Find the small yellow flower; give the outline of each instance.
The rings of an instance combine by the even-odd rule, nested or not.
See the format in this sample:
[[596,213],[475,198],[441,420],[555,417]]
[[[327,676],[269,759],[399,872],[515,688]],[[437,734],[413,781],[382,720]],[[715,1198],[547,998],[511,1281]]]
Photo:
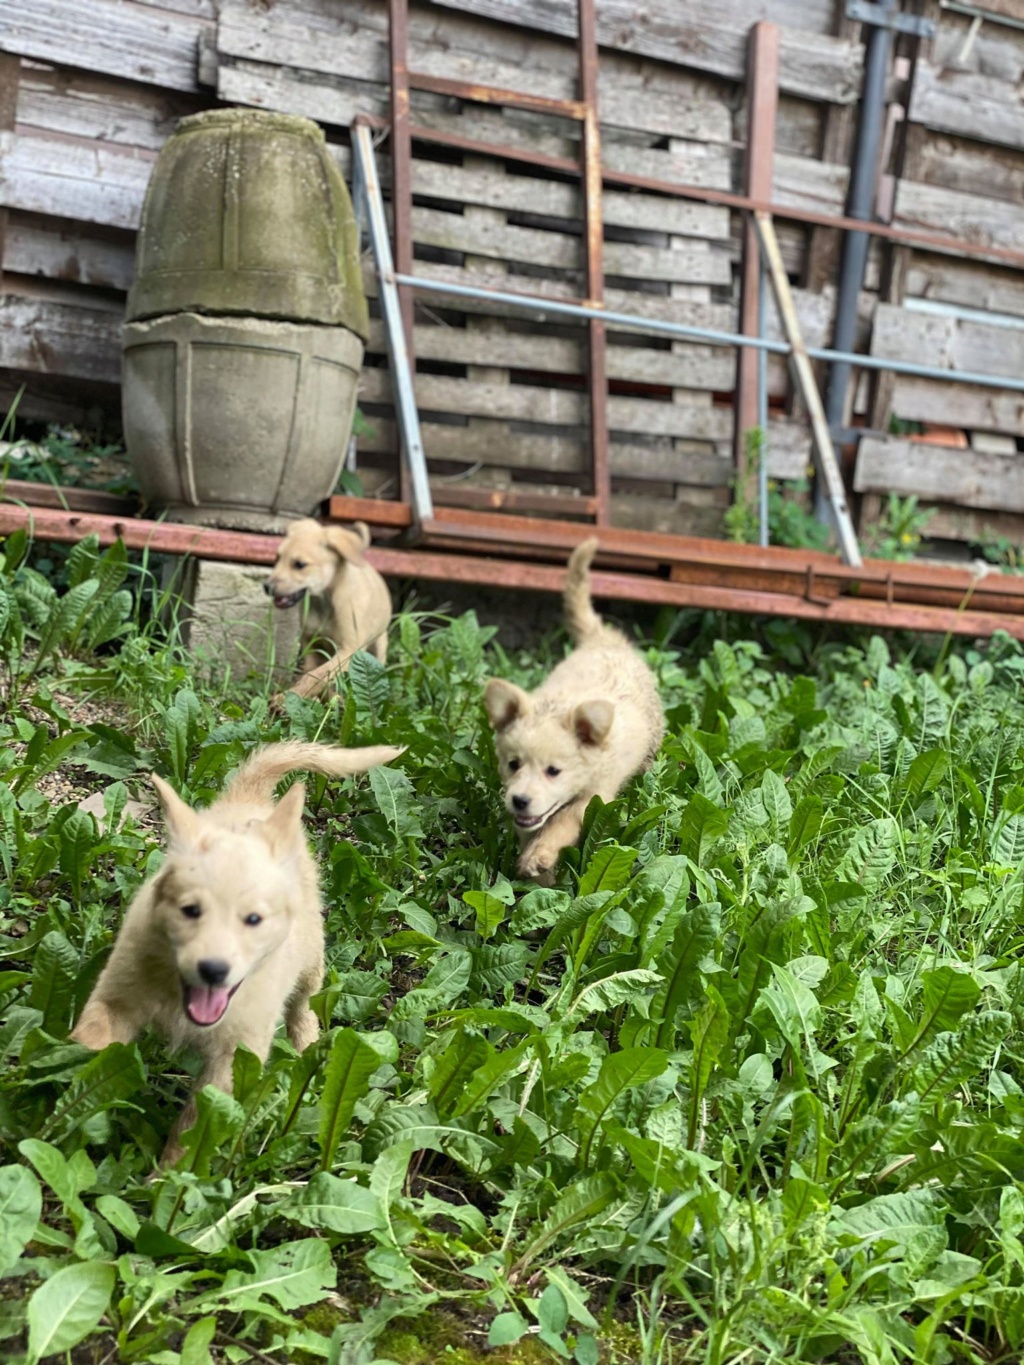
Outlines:
[[908,532],[904,532],[901,536],[901,544],[908,545],[913,543],[914,539],[913,535]]
[[864,679],[863,685],[865,689],[870,689],[872,685],[869,679]]

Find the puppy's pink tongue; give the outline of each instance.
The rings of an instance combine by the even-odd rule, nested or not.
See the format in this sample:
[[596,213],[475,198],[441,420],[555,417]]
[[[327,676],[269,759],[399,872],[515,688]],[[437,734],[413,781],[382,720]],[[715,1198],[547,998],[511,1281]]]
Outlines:
[[223,1015],[230,999],[230,989],[226,986],[207,987],[199,986],[187,986],[186,992],[185,1010],[193,1022],[203,1025],[215,1024]]

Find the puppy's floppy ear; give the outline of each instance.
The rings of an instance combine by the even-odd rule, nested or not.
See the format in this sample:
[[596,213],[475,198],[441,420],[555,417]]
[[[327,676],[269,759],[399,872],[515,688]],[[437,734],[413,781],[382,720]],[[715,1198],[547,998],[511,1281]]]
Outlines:
[[530,709],[530,700],[528,694],[511,682],[499,679],[491,679],[486,686],[484,694],[484,702],[492,728],[500,733],[516,720],[526,715]]
[[157,792],[163,811],[167,828],[172,840],[179,842],[193,841],[198,837],[199,823],[195,813],[177,794],[166,781],[154,773],[150,775],[150,779]]
[[366,563],[363,553],[369,539],[367,531],[365,541],[358,531],[335,525],[328,525],[323,528],[323,536],[325,543],[347,562],[360,566]]
[[276,852],[288,846],[301,828],[301,820],[305,797],[305,786],[301,783],[294,783],[275,808],[271,815],[257,824],[258,831],[266,841],[272,851]]
[[572,713],[572,728],[578,740],[584,745],[597,746],[602,745],[609,733],[614,716],[614,706],[606,700],[595,700],[579,704]]

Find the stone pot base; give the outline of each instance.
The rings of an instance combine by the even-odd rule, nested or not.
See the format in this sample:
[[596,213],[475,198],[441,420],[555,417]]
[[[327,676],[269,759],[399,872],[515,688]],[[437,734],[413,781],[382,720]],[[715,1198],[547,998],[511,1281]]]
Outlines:
[[341,327],[291,324],[250,317],[220,318],[183,313],[124,325],[122,402],[127,450],[145,502],[185,520],[244,529],[278,528],[290,518],[309,514],[334,490],[348,447],[363,349],[359,336]]

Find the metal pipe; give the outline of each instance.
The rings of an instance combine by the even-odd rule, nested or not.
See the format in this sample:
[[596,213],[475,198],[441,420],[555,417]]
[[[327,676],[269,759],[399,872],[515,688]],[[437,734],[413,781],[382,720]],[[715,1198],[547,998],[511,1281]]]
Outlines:
[[[578,24],[579,94],[584,113],[583,117],[580,168],[583,198],[586,298],[589,308],[599,309],[604,305],[602,180],[600,126],[598,112],[598,51],[596,33],[595,0],[577,0]],[[595,522],[600,526],[610,523],[611,488],[607,415],[607,347],[605,323],[593,315],[588,324],[588,398],[593,492],[596,503]]]
[[405,456],[404,466],[411,482],[411,499],[417,522],[433,517],[433,508],[410,361],[383,203],[369,127],[361,126],[355,130],[353,142],[357,207],[365,212],[380,285],[380,301],[386,324],[385,328],[389,357],[389,365]]
[[[439,281],[413,275],[396,275],[397,282],[425,292],[490,301],[529,312],[578,318],[587,321],[597,317],[610,324],[643,332],[718,345],[753,347],[772,354],[791,355],[791,347],[786,342],[655,319],[527,295]],[[1024,393],[1024,379],[998,376],[986,373],[949,369],[828,348],[808,346],[806,350],[811,359],[847,362],[853,366],[951,382],[966,383]]]
[[[863,86],[854,158],[845,215],[851,219],[867,221],[873,217],[878,161],[884,117],[887,76],[891,52],[891,30],[884,22],[896,8],[898,0],[880,0],[880,22],[871,25],[867,38]],[[852,351],[856,338],[858,301],[864,278],[870,238],[865,233],[852,231],[844,237],[834,325],[834,349],[842,354]],[[852,368],[846,360],[838,360],[830,368],[825,405],[826,416],[831,429],[836,432],[844,423],[846,399]],[[823,512],[823,495],[820,489],[816,491],[816,511]]]
[[[768,402],[767,351],[762,348],[757,351],[757,382],[758,424],[760,435],[758,446],[758,460],[759,544],[766,547],[770,544],[769,526],[768,471]],[[758,289],[757,332],[758,338],[764,338],[766,327],[768,283],[763,251],[758,241]]]

